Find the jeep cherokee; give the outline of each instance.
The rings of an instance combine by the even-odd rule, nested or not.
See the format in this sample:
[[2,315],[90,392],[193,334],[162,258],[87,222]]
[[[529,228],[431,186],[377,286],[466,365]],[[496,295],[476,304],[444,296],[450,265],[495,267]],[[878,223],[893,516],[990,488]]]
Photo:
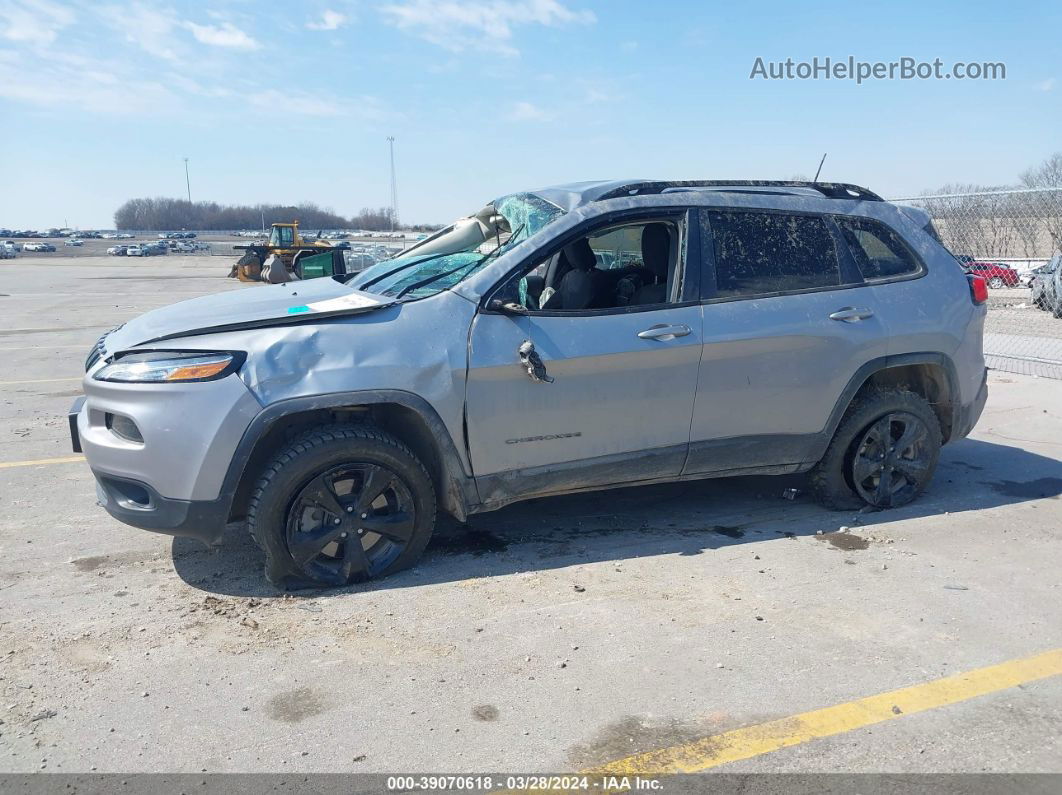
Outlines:
[[280,587],[335,586],[385,575],[414,563],[429,541],[438,509],[460,519],[522,499],[625,485],[750,474],[806,472],[821,501],[834,508],[900,506],[917,497],[933,475],[941,445],[969,434],[987,397],[982,341],[987,291],[983,278],[965,275],[921,210],[889,204],[865,188],[835,183],[702,181],[615,181],[572,184],[502,197],[399,254],[354,274],[201,297],[147,313],[102,336],[87,358],[84,393],[70,412],[74,448],[85,452],[103,506],[114,518],[141,528],[218,543],[227,522],[243,520],[266,555],[266,576]]

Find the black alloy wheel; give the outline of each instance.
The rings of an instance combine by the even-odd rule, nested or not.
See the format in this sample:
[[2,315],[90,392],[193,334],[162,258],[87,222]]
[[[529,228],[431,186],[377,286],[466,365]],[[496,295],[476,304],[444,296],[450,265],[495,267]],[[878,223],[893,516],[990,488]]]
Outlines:
[[337,584],[348,584],[371,579],[386,570],[406,549],[413,538],[416,525],[416,509],[410,488],[397,473],[379,463],[351,462],[334,466],[309,481],[298,491],[287,513],[286,526],[286,541],[292,562],[312,580]]
[[932,474],[933,464],[933,446],[929,444],[930,430],[920,418],[908,412],[893,412],[885,415],[868,426],[854,446],[850,469],[851,484],[859,496],[869,504],[880,509],[907,503],[924,488]]

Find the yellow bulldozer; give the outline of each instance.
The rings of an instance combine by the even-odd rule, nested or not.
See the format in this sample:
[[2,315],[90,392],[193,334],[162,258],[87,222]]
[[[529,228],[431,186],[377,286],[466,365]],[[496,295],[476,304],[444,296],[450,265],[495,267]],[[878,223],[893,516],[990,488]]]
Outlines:
[[277,283],[346,273],[342,248],[333,248],[330,242],[320,239],[320,232],[315,240],[306,240],[300,236],[298,221],[290,223],[273,223],[268,240],[247,245],[236,245],[233,249],[245,252],[232,267],[228,276],[243,281]]

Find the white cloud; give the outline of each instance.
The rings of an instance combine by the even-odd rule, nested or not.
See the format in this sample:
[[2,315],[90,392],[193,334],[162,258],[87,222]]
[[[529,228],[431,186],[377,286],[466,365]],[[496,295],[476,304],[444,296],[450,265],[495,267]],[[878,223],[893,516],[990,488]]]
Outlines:
[[[175,36],[175,31],[183,29],[191,33],[195,40],[204,45],[241,50],[258,50],[261,45],[244,31],[230,22],[220,21],[218,25],[200,24],[189,21],[182,21],[172,9],[152,6],[137,1],[128,6],[113,5],[100,7],[98,12],[112,28],[124,34],[126,41],[133,43],[150,54],[169,60],[186,62],[191,56],[179,37]],[[217,18],[212,11],[209,16]]]
[[218,26],[208,25],[202,25],[186,21],[183,26],[190,31],[197,41],[204,44],[235,49],[248,50],[254,50],[259,49],[261,45],[244,31],[238,28],[229,22],[225,22]]
[[616,97],[613,93],[599,87],[590,85],[586,86],[584,100],[588,104],[602,104],[615,101]]
[[473,0],[407,0],[383,6],[381,11],[387,21],[402,30],[419,36],[437,45],[456,52],[468,49],[476,49],[515,55],[519,52],[512,43],[513,28],[535,24],[549,26],[568,24],[589,24],[596,21],[594,14],[587,10],[572,10],[558,0],[492,0],[486,3]]
[[281,107],[285,109],[285,114],[294,117],[313,117],[328,118],[349,117],[368,122],[382,120],[391,116],[374,96],[364,96],[348,99],[331,99],[327,101],[316,95],[304,91],[268,89],[254,93],[247,99],[255,107],[271,110]]
[[175,61],[180,57],[174,46],[173,31],[179,23],[173,10],[152,8],[139,3],[134,3],[128,6],[103,6],[98,9],[99,13],[114,30],[124,34],[125,40],[138,46],[146,52],[158,57]]
[[1050,78],[1036,84],[1036,88],[1041,91],[1046,92],[1052,91],[1054,87],[1056,82],[1055,78]]
[[12,41],[29,44],[49,44],[55,40],[59,31],[73,23],[77,17],[73,11],[48,0],[10,0],[0,5],[0,36]]
[[186,75],[175,72],[169,72],[164,75],[168,85],[185,93],[204,98],[227,98],[234,94],[229,88],[209,82],[202,82]]
[[308,94],[300,94],[270,89],[255,93],[249,97],[250,103],[257,107],[269,109],[283,108],[285,114],[301,116],[328,117],[333,117],[345,115],[344,109],[335,103],[324,103],[319,99]]
[[347,23],[348,17],[344,14],[327,8],[322,14],[320,20],[307,22],[306,27],[311,30],[326,31],[336,30]]
[[27,66],[26,59],[0,50],[0,97],[48,109],[80,109],[99,114],[133,115],[140,116],[148,112],[180,112],[182,108],[179,98],[165,86],[154,80],[144,79],[119,62],[52,51],[47,58],[34,59]]
[[514,104],[507,117],[511,121],[547,121],[551,119],[552,115],[546,111],[531,103],[525,101],[521,101]]

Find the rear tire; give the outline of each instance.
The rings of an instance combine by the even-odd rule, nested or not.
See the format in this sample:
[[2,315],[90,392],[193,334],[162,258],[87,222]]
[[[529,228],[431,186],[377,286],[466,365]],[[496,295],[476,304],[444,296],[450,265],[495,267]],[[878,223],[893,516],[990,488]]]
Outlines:
[[823,457],[810,473],[812,488],[821,502],[833,510],[849,510],[869,506],[878,509],[903,506],[918,497],[931,480],[938,460],[942,439],[939,421],[931,406],[920,396],[906,389],[878,389],[858,396],[846,413]]
[[1003,280],[999,277],[992,277],[989,281],[989,287],[994,289],[998,289],[1004,286]]
[[428,544],[435,522],[436,500],[431,478],[413,452],[395,437],[369,425],[320,426],[295,439],[274,456],[256,483],[249,502],[247,521],[251,536],[266,554],[265,577],[279,588],[339,587],[388,575],[415,564]]

